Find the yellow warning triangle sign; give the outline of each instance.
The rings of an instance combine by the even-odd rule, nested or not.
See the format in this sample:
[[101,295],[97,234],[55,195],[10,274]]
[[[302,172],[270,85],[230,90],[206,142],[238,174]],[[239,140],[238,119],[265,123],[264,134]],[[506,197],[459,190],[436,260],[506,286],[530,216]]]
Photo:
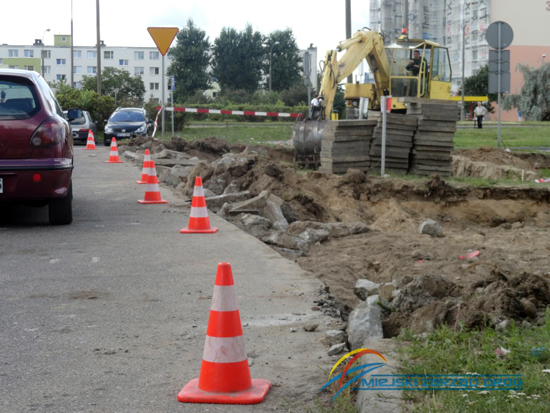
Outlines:
[[177,27],[149,27],[147,29],[156,44],[158,49],[163,56],[165,56],[173,40],[177,34],[179,30]]

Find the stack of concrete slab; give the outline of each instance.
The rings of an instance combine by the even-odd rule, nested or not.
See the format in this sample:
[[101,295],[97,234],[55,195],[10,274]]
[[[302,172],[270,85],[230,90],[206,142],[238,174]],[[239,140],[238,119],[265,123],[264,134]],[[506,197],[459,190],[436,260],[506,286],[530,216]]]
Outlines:
[[456,102],[438,100],[437,102],[417,102],[409,103],[407,109],[407,116],[418,118],[418,127],[413,139],[413,146],[410,169],[410,173],[422,175],[428,175],[436,173],[442,176],[450,176],[452,172],[452,160],[451,153],[453,149],[453,140],[456,129],[456,125],[458,117],[458,111]]
[[[413,142],[413,136],[417,128],[417,119],[403,114],[388,113],[386,116],[386,135],[385,158],[385,169],[407,174],[409,170],[409,159]],[[377,171],[381,169],[382,141],[382,116],[380,112],[369,111],[368,118],[377,121],[377,125],[374,131],[373,140],[370,147],[371,169]]]
[[320,156],[321,165],[320,170],[325,172],[338,173],[344,173],[351,168],[366,171],[370,168],[370,159],[369,152],[374,129],[377,124],[376,120],[342,120],[328,122],[324,129]]

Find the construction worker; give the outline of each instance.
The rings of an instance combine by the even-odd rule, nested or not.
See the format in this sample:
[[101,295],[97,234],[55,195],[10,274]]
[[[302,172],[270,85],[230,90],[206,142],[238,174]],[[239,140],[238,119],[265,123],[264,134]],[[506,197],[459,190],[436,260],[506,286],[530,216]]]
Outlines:
[[319,117],[320,113],[321,105],[319,97],[321,96],[317,95],[312,99],[311,104],[311,117],[312,119],[316,119]]
[[[427,64],[426,59],[422,57],[419,50],[414,50],[413,55],[413,59],[409,61],[406,67],[406,70],[411,71],[413,76],[418,76],[422,68],[425,72],[427,69]],[[425,90],[426,84],[425,80],[427,73],[422,73],[421,83],[425,89],[421,91],[420,95],[422,95],[427,91]],[[417,84],[416,79],[412,83],[412,96],[416,96],[417,92],[416,88]]]

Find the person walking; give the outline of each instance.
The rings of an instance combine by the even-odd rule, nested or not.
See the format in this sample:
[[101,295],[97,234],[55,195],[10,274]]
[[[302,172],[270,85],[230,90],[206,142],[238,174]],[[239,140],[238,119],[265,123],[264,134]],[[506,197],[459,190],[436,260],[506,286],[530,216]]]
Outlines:
[[483,107],[481,102],[478,102],[478,105],[475,110],[474,113],[476,115],[478,128],[482,128],[483,119],[486,113],[487,113],[487,109],[484,106]]

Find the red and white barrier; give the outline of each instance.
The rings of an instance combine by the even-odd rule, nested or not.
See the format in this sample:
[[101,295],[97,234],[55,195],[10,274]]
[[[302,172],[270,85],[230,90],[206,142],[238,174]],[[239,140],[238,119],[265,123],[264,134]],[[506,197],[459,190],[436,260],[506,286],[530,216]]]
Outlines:
[[[173,107],[164,107],[165,110],[171,112],[170,111],[191,113],[212,114],[235,115],[262,116],[275,117],[287,117],[296,118],[302,115],[301,114],[289,113],[266,112],[248,111],[219,110],[211,109],[185,108]],[[157,107],[157,111],[161,109],[161,107]]]

